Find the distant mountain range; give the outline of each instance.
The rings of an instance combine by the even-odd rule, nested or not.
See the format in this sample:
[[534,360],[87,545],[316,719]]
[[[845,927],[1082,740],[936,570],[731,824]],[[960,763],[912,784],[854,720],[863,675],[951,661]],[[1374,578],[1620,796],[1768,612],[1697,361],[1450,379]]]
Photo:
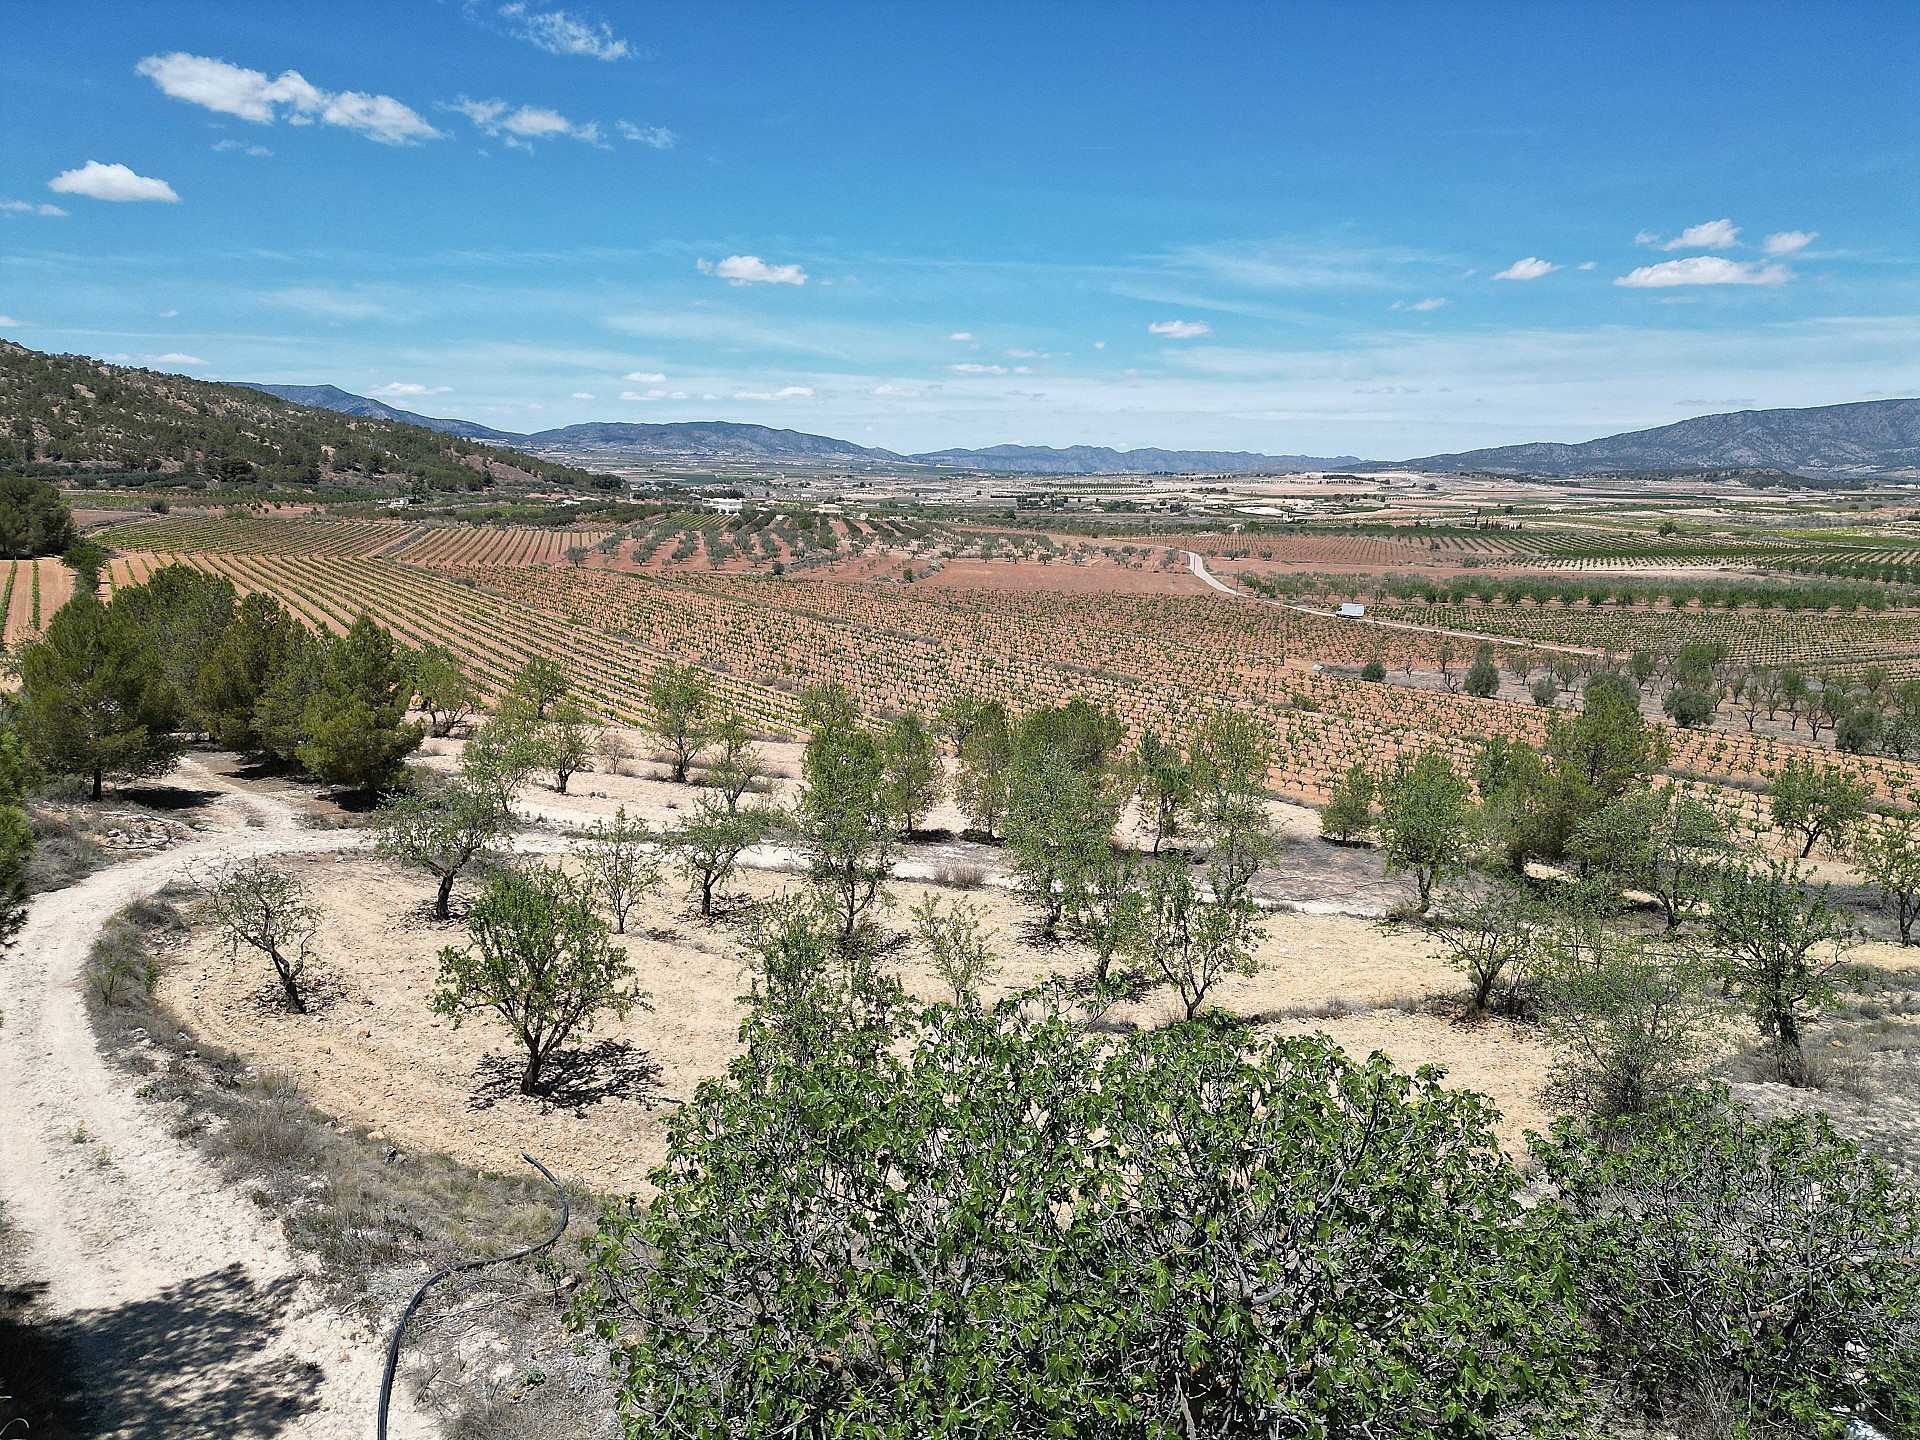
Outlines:
[[587,423],[523,434],[405,411],[334,386],[253,385],[293,403],[424,426],[457,436],[582,460],[677,460],[773,463],[903,463],[1011,474],[1283,473],[1359,467],[1559,475],[1648,470],[1775,470],[1830,475],[1920,470],[1920,399],[1891,399],[1812,408],[1745,411],[1707,416],[1575,444],[1540,442],[1421,457],[1392,465],[1346,456],[1271,455],[1248,452],[999,445],[982,449],[949,449],[905,455],[793,430],[726,422]]
[[1876,473],[1920,468],[1920,399],[1889,399],[1810,408],[1755,410],[1712,415],[1575,444],[1530,443],[1418,458],[1405,463],[1407,469],[1565,475],[1631,470],[1739,468],[1770,468],[1792,472],[1825,474]]
[[903,462],[995,472],[1037,474],[1186,473],[1318,470],[1359,464],[1357,457],[1271,456],[1247,452],[1191,451],[1002,445],[983,449],[952,449],[908,455],[792,430],[728,422],[639,423],[591,422],[527,433],[506,432],[467,421],[426,416],[327,385],[248,384],[290,402],[349,414],[401,421],[472,439],[604,460],[673,459],[776,463]]

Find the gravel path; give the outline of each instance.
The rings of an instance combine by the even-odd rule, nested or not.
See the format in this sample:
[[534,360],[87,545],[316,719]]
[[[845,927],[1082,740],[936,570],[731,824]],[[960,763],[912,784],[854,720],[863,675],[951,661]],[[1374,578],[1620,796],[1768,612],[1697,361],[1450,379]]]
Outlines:
[[[38,1314],[67,1343],[99,1436],[122,1440],[201,1436],[338,1440],[370,1434],[379,1373],[378,1343],[326,1307],[303,1276],[274,1220],[229,1187],[194,1149],[168,1135],[162,1116],[134,1093],[135,1081],[111,1066],[97,1048],[79,985],[88,950],[103,923],[121,908],[219,855],[333,850],[358,843],[353,832],[304,830],[293,807],[272,797],[240,792],[205,766],[189,761],[177,776],[197,788],[224,793],[208,807],[218,832],[208,839],[99,871],[79,884],[35,899],[24,931],[0,965],[0,1201],[24,1244],[23,1269],[45,1285]],[[432,1435],[425,1420],[396,1415],[398,1436]]]

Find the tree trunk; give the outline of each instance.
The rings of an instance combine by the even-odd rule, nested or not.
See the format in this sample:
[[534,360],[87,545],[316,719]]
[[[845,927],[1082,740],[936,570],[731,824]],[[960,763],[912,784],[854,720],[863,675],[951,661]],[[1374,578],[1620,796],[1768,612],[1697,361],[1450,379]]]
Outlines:
[[102,799],[103,792],[103,769],[97,766],[92,770],[92,784],[91,795],[94,800]]
[[566,795],[571,772],[556,772],[556,793]]
[[439,882],[434,913],[437,920],[446,921],[450,918],[450,898],[458,872],[450,870],[441,877]]
[[542,1057],[536,1049],[529,1047],[527,1057],[519,1083],[520,1094],[531,1096],[540,1095],[539,1081],[542,1064]]
[[1819,837],[1819,833],[1817,830],[1809,833],[1799,857],[1803,859],[1808,858]]
[[703,918],[710,918],[712,910],[712,900],[714,884],[714,875],[710,872],[702,877],[701,913]]

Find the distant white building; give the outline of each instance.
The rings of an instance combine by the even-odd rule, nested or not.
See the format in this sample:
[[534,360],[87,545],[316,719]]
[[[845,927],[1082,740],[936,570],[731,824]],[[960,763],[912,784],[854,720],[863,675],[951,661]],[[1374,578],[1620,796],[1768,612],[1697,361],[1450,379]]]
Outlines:
[[706,506],[720,513],[727,514],[738,514],[742,512],[745,500],[738,498],[726,498],[714,497],[703,500]]
[[1353,602],[1344,602],[1339,605],[1338,614],[1345,618],[1363,618],[1366,612],[1364,604]]

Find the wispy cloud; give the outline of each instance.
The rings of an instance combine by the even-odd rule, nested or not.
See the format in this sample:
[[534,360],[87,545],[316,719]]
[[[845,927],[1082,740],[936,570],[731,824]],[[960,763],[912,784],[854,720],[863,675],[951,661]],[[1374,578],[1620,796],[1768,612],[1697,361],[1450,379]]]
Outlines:
[[446,107],[463,115],[485,134],[503,139],[508,145],[531,150],[531,141],[567,138],[598,145],[604,143],[597,122],[576,123],[551,108],[524,104],[517,107],[501,99],[473,100],[463,95]]
[[1393,301],[1390,309],[1420,312],[1430,312],[1443,307],[1449,302],[1443,297],[1430,297],[1415,301]]
[[180,197],[166,180],[139,175],[124,164],[107,164],[90,159],[84,166],[63,172],[48,182],[49,188],[57,192],[114,202],[152,202],[179,203]]
[[370,394],[397,397],[414,397],[450,393],[452,387],[444,385],[430,387],[416,383],[395,381],[373,390]]
[[615,129],[624,139],[661,150],[672,148],[679,138],[674,132],[662,126],[650,125],[638,125],[626,120],[618,120]]
[[1493,280],[1518,281],[1532,281],[1543,277],[1558,270],[1560,266],[1537,257],[1529,256],[1515,262],[1493,276]]
[[958,331],[950,333],[946,338],[950,341],[961,342],[971,342],[975,338],[973,333],[965,331]]
[[179,352],[169,352],[145,357],[155,364],[172,365],[195,368],[205,367],[209,362],[199,357]]
[[1632,288],[1665,288],[1685,286],[1726,285],[1778,286],[1794,278],[1794,273],[1782,264],[1732,260],[1718,256],[1692,256],[1637,268],[1614,281],[1614,285]]
[[1784,231],[1767,235],[1762,244],[1762,252],[1768,256],[1781,256],[1798,252],[1818,238],[1818,232],[1798,231]]
[[0,326],[12,328],[28,327],[30,323],[4,314],[0,316]]
[[1151,334],[1170,339],[1188,339],[1201,337],[1211,333],[1211,327],[1204,322],[1181,320],[1168,320],[1148,323],[1147,330]]
[[635,53],[626,41],[615,36],[608,23],[585,20],[561,9],[542,10],[518,0],[500,7],[498,14],[512,33],[550,54],[591,58],[607,61],[619,60]]
[[1662,249],[1669,251],[1684,249],[1727,249],[1736,247],[1739,243],[1740,228],[1724,218],[1687,227],[1677,236],[1661,245]]
[[797,385],[789,385],[770,392],[736,391],[731,397],[736,400],[773,401],[812,398],[816,392],[810,387]]
[[804,285],[809,277],[800,264],[771,264],[754,255],[734,255],[716,262],[701,259],[696,263],[700,273],[716,276],[738,286],[757,284],[775,284]]
[[390,96],[351,91],[331,92],[311,84],[298,71],[288,70],[271,79],[263,72],[235,65],[219,59],[177,52],[144,57],[135,71],[151,79],[163,93],[173,98],[255,123],[270,124],[281,118],[293,126],[319,123],[351,130],[384,144],[403,145],[440,137],[442,133],[406,104]]
[[659,384],[665,382],[665,374],[635,371],[626,374],[621,377],[626,382],[645,384]]
[[963,362],[950,365],[947,368],[954,373],[964,375],[1002,375],[1007,373],[1007,368],[999,365],[973,362]]
[[69,213],[60,207],[51,203],[31,202],[9,199],[0,201],[0,215],[11,216],[65,217]]

